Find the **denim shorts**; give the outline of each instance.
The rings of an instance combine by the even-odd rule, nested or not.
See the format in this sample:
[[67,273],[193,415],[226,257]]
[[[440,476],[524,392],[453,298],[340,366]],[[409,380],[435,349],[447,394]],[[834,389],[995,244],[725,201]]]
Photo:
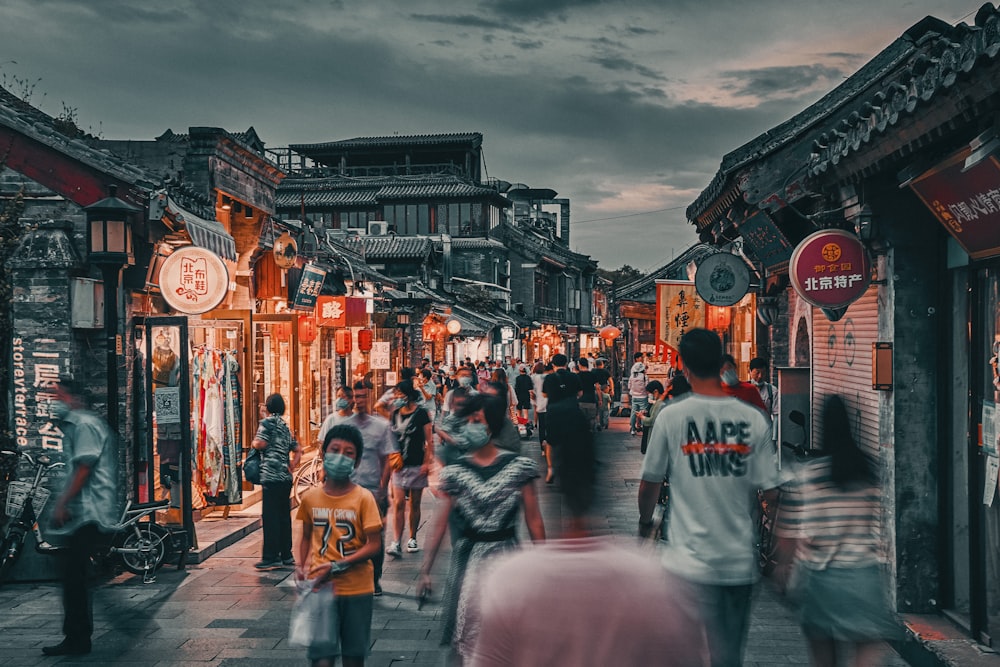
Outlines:
[[[340,655],[352,658],[363,658],[369,656],[371,643],[371,627],[373,611],[373,597],[370,593],[365,595],[343,596],[334,599],[337,606],[337,622],[339,626],[340,646]],[[317,660],[336,656],[317,654],[310,648],[307,655],[310,660]]]

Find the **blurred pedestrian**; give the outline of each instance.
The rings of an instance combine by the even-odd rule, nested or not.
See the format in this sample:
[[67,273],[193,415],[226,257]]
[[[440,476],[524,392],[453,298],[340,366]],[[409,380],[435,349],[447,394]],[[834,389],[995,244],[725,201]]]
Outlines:
[[591,430],[596,430],[599,405],[599,391],[597,379],[589,368],[589,361],[585,356],[577,359],[577,375],[581,388],[581,394],[578,399],[579,407],[584,414]]
[[530,413],[531,407],[531,393],[533,390],[533,382],[531,377],[528,373],[527,366],[521,365],[514,383],[514,391],[517,401],[517,408],[521,419],[527,420],[531,417]]
[[720,374],[723,388],[728,395],[736,397],[762,410],[770,418],[770,414],[767,409],[756,386],[740,380],[738,374],[736,361],[732,355],[724,354],[722,358],[722,363]]
[[363,459],[364,448],[361,433],[351,424],[338,424],[328,432],[322,446],[323,463],[325,478],[323,485],[310,488],[303,495],[296,515],[303,528],[298,547],[299,563],[294,574],[299,581],[312,580],[314,589],[326,586],[332,587],[337,622],[335,629],[338,653],[330,654],[329,644],[319,647],[310,647],[308,656],[314,667],[332,667],[339,653],[344,667],[362,667],[369,652],[374,591],[372,566],[369,561],[381,548],[382,519],[372,493],[350,480]]
[[496,396],[501,399],[504,407],[503,419],[500,431],[495,434],[494,441],[499,448],[519,454],[522,448],[520,435],[517,427],[514,423],[515,418],[512,412],[513,405],[509,402],[511,393],[510,387],[502,382],[491,382],[484,385],[481,393],[488,396]]
[[610,410],[612,402],[613,388],[614,383],[610,373],[605,366],[605,360],[602,358],[597,358],[594,363],[595,368],[592,372],[598,385],[598,397],[600,401],[598,421],[598,428],[608,429],[609,424]]
[[45,656],[90,654],[93,629],[93,602],[88,585],[90,557],[118,522],[117,466],[114,435],[105,421],[90,409],[88,398],[80,383],[64,378],[52,389],[56,400],[49,402],[49,413],[56,425],[63,433],[63,444],[67,465],[64,488],[55,501],[51,516],[52,530],[46,534],[53,544],[63,548],[58,552],[61,575],[64,618],[62,628],[64,639],[58,644],[41,648]]
[[320,447],[325,440],[326,433],[335,425],[344,422],[354,414],[354,404],[353,389],[347,385],[338,387],[336,394],[336,399],[334,404],[334,408],[322,423],[318,432],[316,445]]
[[440,471],[440,479],[445,501],[437,516],[434,529],[420,573],[418,595],[432,590],[431,570],[449,524],[449,516],[456,512],[463,521],[461,535],[454,543],[443,601],[444,625],[442,643],[451,645],[461,657],[468,657],[478,632],[478,619],[475,615],[475,596],[485,562],[497,555],[517,548],[516,526],[522,509],[529,536],[535,543],[544,540],[545,534],[534,481],[540,474],[533,460],[497,448],[495,438],[505,417],[505,406],[499,396],[480,395],[468,398],[461,413],[469,422],[464,434],[468,454]]
[[645,388],[648,383],[648,379],[642,353],[633,354],[634,362],[629,372],[627,383],[631,406],[630,413],[630,435],[637,435],[637,423],[641,428],[641,422],[637,422],[639,413],[645,411],[648,407],[648,393]]
[[273,570],[285,566],[293,566],[290,508],[290,496],[292,485],[292,474],[298,464],[301,454],[299,446],[283,418],[286,407],[283,397],[278,392],[268,396],[265,402],[266,416],[260,423],[251,447],[261,451],[262,520],[263,542],[262,558],[254,567],[259,571]]
[[406,498],[409,497],[409,539],[406,545],[407,552],[414,553],[420,550],[416,537],[420,523],[422,492],[428,485],[428,474],[434,453],[433,447],[432,422],[426,410],[420,406],[421,392],[415,388],[411,379],[396,384],[396,397],[390,423],[398,441],[403,460],[403,467],[392,474],[392,502],[394,519],[393,524],[395,538],[386,551],[387,555],[398,558],[402,555],[401,545],[406,515]]
[[[887,581],[879,529],[881,498],[874,461],[859,447],[853,436],[847,410],[840,396],[832,395],[826,399],[823,411],[821,457],[807,461],[800,468],[796,484],[783,494],[781,504],[783,538],[793,538],[796,579],[791,597],[800,604],[800,624],[808,640],[812,665],[833,667],[853,656],[853,665],[878,665],[883,640],[900,638],[899,627],[890,610]],[[781,579],[787,578],[789,570],[779,566]],[[787,553],[780,561],[788,563]]]
[[698,665],[704,652],[700,628],[674,595],[670,576],[651,556],[621,547],[619,540],[599,534],[606,517],[594,509],[598,469],[592,440],[578,445],[572,457],[560,458],[557,464],[564,521],[559,539],[498,558],[480,587],[478,614],[482,624],[470,662],[475,667],[572,665],[578,667],[617,665],[654,665],[679,666]]
[[[392,471],[402,467],[402,458],[398,443],[387,419],[369,412],[369,402],[372,386],[363,380],[355,383],[352,394],[353,398],[354,414],[343,423],[357,428],[363,439],[363,454],[351,477],[352,481],[372,493],[375,499],[383,525],[380,531],[380,543],[384,543],[385,527],[388,505],[388,486]],[[383,593],[380,582],[384,563],[384,552],[380,549],[372,557],[374,572],[374,595],[379,596]]]
[[696,327],[683,335],[678,348],[693,392],[681,400],[669,401],[661,410],[653,426],[643,464],[638,498],[640,535],[649,536],[653,527],[652,515],[666,477],[671,488],[667,544],[663,550],[662,565],[687,583],[682,594],[690,597],[697,607],[707,638],[712,666],[740,666],[749,622],[751,587],[758,577],[754,516],[757,511],[757,490],[766,490],[769,503],[779,482],[777,466],[770,444],[770,424],[763,412],[727,395],[721,384],[722,344],[716,333]]
[[589,447],[594,437],[590,419],[581,409],[575,394],[561,389],[553,394],[558,398],[554,399],[550,396],[547,408],[547,459],[550,465],[545,483],[551,483],[555,480],[557,464],[561,459],[575,457],[577,449]]
[[543,365],[539,360],[535,364],[532,370],[532,378],[533,386],[531,395],[533,402],[534,411],[538,432],[539,443],[544,456],[546,445],[547,423],[547,398],[543,391],[544,380],[547,374],[552,372],[552,368],[551,364],[547,364]]
[[649,433],[654,423],[656,418],[663,406],[666,398],[664,388],[661,382],[657,380],[652,380],[646,386],[648,397],[652,399],[652,403],[648,409],[638,414],[641,419],[643,431],[641,446],[641,453],[645,454],[647,450]]

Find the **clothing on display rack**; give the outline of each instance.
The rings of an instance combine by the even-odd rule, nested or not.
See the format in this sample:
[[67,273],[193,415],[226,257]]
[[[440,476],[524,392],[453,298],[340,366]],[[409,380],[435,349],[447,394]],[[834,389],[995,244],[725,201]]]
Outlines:
[[242,482],[239,467],[242,452],[240,451],[242,402],[239,374],[240,368],[235,352],[200,346],[193,351],[191,365],[192,379],[192,442],[194,466],[193,477],[194,495],[204,498],[205,503],[213,505],[230,505],[242,502]]

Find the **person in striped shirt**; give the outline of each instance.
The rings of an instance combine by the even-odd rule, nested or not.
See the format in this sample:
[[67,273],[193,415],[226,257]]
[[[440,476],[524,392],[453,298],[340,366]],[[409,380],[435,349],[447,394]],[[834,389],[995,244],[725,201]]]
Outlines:
[[841,664],[845,656],[852,655],[856,665],[877,664],[883,640],[898,636],[900,629],[890,610],[879,519],[881,498],[875,463],[854,440],[846,406],[840,396],[832,395],[824,403],[821,456],[803,463],[793,482],[784,487],[776,533],[794,554],[794,561],[787,561],[779,578],[790,578],[789,595],[799,604],[800,624],[808,640],[812,664],[822,666]]

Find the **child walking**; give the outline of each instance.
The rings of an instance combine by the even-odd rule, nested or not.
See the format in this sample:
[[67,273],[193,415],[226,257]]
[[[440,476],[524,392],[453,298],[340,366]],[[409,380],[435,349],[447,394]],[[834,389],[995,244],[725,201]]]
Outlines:
[[[367,490],[351,481],[350,476],[360,463],[363,450],[363,441],[360,431],[352,425],[338,424],[327,433],[323,443],[323,466],[326,476],[324,484],[310,489],[302,496],[296,518],[304,523],[298,549],[296,579],[301,580],[314,580],[314,588],[333,586],[336,622],[335,634],[339,636],[339,652],[344,667],[362,667],[369,652],[374,590],[373,566],[370,559],[380,551],[382,522],[374,496]],[[314,667],[333,667],[337,655],[322,655],[330,649],[323,647],[310,647],[308,655]]]

